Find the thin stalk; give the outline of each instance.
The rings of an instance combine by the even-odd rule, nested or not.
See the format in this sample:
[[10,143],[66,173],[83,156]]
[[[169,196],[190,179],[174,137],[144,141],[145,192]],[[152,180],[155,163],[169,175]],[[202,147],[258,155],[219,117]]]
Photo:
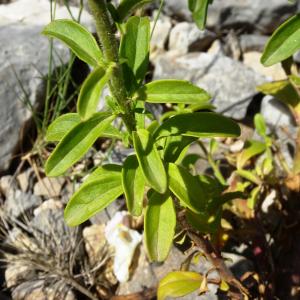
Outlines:
[[95,20],[96,24],[97,33],[101,43],[105,61],[107,63],[114,63],[115,65],[109,85],[111,93],[117,102],[122,111],[121,115],[122,119],[130,133],[136,129],[134,114],[132,107],[132,102],[127,98],[127,94],[124,82],[124,79],[122,69],[119,63],[118,50],[118,43],[114,33],[112,24],[110,19],[109,14],[105,0],[88,0],[89,5],[92,14]]

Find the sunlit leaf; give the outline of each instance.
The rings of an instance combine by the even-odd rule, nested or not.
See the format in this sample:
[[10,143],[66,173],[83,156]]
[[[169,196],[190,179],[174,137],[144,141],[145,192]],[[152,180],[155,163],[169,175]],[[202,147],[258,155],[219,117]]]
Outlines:
[[122,182],[125,195],[126,199],[127,207],[128,210],[132,215],[137,216],[141,215],[143,207],[143,203],[145,186],[145,180],[137,159],[135,155],[132,155],[127,157],[123,165],[122,176]]
[[257,90],[267,95],[272,95],[285,104],[290,106],[290,107],[294,108],[298,106],[300,102],[300,98],[290,82],[287,80],[281,80],[283,81],[279,81],[268,83],[266,83],[257,87]]
[[263,117],[261,114],[256,114],[254,118],[255,127],[259,135],[263,137],[266,137],[267,129],[264,118]]
[[266,66],[270,66],[277,63],[282,61],[293,55],[296,51],[300,49],[300,15],[298,14],[290,18],[279,27],[273,34],[267,44],[261,59],[261,62]]
[[168,167],[169,183],[169,187],[173,194],[179,199],[182,206],[187,207],[191,210],[196,213],[204,211],[206,205],[208,200],[200,182],[199,178],[197,176],[193,176],[184,168],[172,163],[169,163]]
[[154,143],[153,139],[148,131],[144,129],[140,129],[136,132],[133,132],[133,140],[134,146],[139,163],[144,176],[147,181],[148,185],[158,192],[161,193],[165,193],[167,189],[167,177],[165,169],[162,161]]
[[123,192],[121,180],[121,172],[117,174],[108,170],[101,171],[103,172],[97,176],[94,173],[93,178],[84,183],[82,186],[70,199],[64,213],[64,217],[66,221],[69,226],[75,226],[80,224],[87,220],[98,212],[102,210],[120,196],[121,196]]
[[203,279],[202,275],[195,272],[186,272],[176,271],[169,274],[160,281],[158,289],[157,300],[164,300],[168,297],[181,297],[189,294],[199,289],[201,285]]
[[130,94],[135,91],[143,80],[148,69],[149,58],[150,38],[150,22],[148,17],[139,17],[135,16],[130,18],[126,24],[125,33],[122,38],[120,48],[120,56],[124,63],[122,64],[124,75],[125,82],[127,89]]
[[254,140],[250,140],[246,142],[245,147],[242,151],[237,157],[237,167],[238,169],[242,169],[244,167],[248,160],[249,160],[253,157],[260,154],[266,150],[266,144],[262,142]]
[[163,195],[153,191],[150,193],[149,202],[145,214],[145,222],[144,226],[145,230],[145,240],[149,257],[152,261],[163,262],[167,257],[171,248],[175,232],[176,220],[176,215],[172,199],[168,193]]
[[89,119],[85,121],[80,123],[71,129],[62,139],[48,159],[45,166],[45,171],[48,176],[58,176],[62,174],[82,157],[102,134],[103,132],[112,121],[115,117],[107,112],[102,112],[94,115]]
[[211,97],[207,92],[200,88],[194,85],[187,81],[181,80],[169,79],[164,80],[158,80],[147,84],[138,90],[137,95],[137,100],[143,100],[150,103],[179,103],[190,104],[207,105]]
[[154,132],[154,138],[156,139],[164,137],[180,135],[196,137],[235,137],[240,135],[240,128],[237,123],[236,123],[230,119],[225,117],[218,114],[207,112],[197,112],[191,113],[177,115],[163,122],[161,126]]
[[70,130],[80,123],[81,120],[79,115],[76,113],[69,113],[62,115],[53,121],[49,126],[47,130],[46,136],[46,140],[50,142],[60,141]]
[[43,29],[42,33],[50,37],[56,38],[60,40],[66,44],[79,58],[88,64],[94,67],[102,63],[102,59],[103,60],[101,51],[95,39],[92,35],[86,28],[74,21],[65,19],[59,20],[54,20]]

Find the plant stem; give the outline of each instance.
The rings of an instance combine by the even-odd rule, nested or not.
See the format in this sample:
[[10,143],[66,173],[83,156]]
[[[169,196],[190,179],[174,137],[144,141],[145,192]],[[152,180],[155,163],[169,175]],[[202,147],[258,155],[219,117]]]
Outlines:
[[236,279],[230,270],[226,265],[221,255],[213,246],[209,240],[199,233],[190,227],[185,218],[185,211],[178,213],[178,219],[180,226],[181,224],[182,229],[186,230],[187,234],[197,247],[201,249],[204,253],[207,258],[212,264],[219,273],[221,279],[230,285],[232,289],[229,291],[231,299],[237,299],[241,300],[244,299],[244,295],[249,295],[248,291],[242,284],[238,279]]
[[92,14],[95,20],[96,24],[97,33],[101,43],[104,57],[106,63],[114,63],[115,67],[112,73],[112,76],[109,84],[111,93],[118,103],[120,107],[123,112],[121,116],[130,134],[133,130],[134,132],[136,128],[134,113],[131,106],[132,102],[127,98],[127,94],[124,82],[123,72],[119,63],[118,50],[118,43],[114,33],[112,24],[109,15],[106,3],[106,0],[88,0],[89,5]]

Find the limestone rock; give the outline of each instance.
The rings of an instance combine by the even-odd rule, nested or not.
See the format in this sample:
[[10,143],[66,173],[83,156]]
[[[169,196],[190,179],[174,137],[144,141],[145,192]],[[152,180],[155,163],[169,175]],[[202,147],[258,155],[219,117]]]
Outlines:
[[[48,72],[49,41],[46,37],[41,35],[42,28],[50,22],[50,5],[48,0],[19,0],[6,5],[0,5],[0,38],[1,42],[0,53],[0,104],[1,108],[0,113],[0,170],[6,170],[22,136],[22,132],[26,126],[27,122],[32,116],[32,110],[28,107],[31,106],[35,109],[41,106],[44,100],[45,94],[45,82],[43,78]],[[55,52],[53,66],[57,67],[68,62],[70,56],[67,48],[61,42],[55,42],[54,45]],[[69,14],[66,8],[57,6],[56,15],[57,18],[70,18]],[[82,19],[84,25],[91,24],[91,17],[85,12],[83,12]],[[76,17],[80,8],[70,8]]]
[[200,31],[196,24],[192,23],[185,22],[181,22],[176,25],[171,31],[169,41],[169,51],[175,51],[181,55],[186,54],[189,52],[203,51],[207,49],[212,43],[216,38],[216,34],[208,30]]

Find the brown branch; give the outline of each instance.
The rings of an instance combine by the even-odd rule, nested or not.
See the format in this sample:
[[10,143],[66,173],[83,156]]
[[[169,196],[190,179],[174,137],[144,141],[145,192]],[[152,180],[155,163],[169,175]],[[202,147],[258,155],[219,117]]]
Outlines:
[[220,253],[215,249],[210,241],[205,237],[201,234],[194,230],[187,222],[185,217],[185,213],[184,211],[178,214],[178,220],[181,226],[187,233],[190,239],[194,242],[196,246],[202,250],[207,258],[212,264],[219,273],[221,279],[228,283],[231,288],[229,292],[231,297],[230,299],[235,299],[242,300],[246,297],[243,296],[249,296],[249,292],[242,284],[239,280],[235,278],[235,277],[231,271],[226,265]]

